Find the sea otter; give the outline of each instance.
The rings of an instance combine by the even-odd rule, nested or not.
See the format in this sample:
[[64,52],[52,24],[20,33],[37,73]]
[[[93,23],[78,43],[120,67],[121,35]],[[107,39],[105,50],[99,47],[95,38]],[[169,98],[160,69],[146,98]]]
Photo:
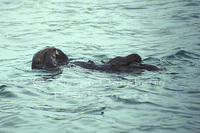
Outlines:
[[[146,70],[151,71],[156,71],[163,70],[153,65],[143,64],[142,65],[142,60],[140,56],[137,54],[130,54],[130,55],[123,57],[119,56],[108,61],[108,62],[101,64],[96,64],[92,61],[85,62],[75,61],[76,62],[71,62],[71,64],[82,67],[83,68],[95,70],[97,70],[109,72],[134,72],[138,71],[141,72]],[[32,61],[32,69],[38,69],[53,70],[57,70],[59,66],[70,63],[68,58],[61,50],[54,47],[47,47],[35,54]]]
[[32,63],[32,69],[38,69],[53,70],[57,70],[59,66],[66,64],[68,64],[69,60],[68,58],[61,50],[54,47],[50,47],[48,46],[43,49],[39,51],[33,56]]
[[142,60],[140,56],[137,54],[130,54],[130,55],[123,57],[119,56],[113,59],[112,59],[105,64],[108,64],[114,67],[120,67],[124,69],[128,69],[127,71],[131,70],[132,69],[142,69],[150,71],[155,71],[162,70],[157,67],[152,65],[144,64],[142,64]]
[[141,57],[137,54],[131,54],[125,57],[123,57],[119,56],[115,58],[110,60],[110,61],[107,62],[107,64],[115,66],[127,66],[133,63],[137,63],[135,64],[139,63],[139,65],[142,61]]
[[140,56],[137,54],[130,54],[130,55],[123,57],[119,56],[112,59],[107,62],[101,61],[104,63],[98,65],[93,62],[94,61],[82,62],[74,62],[72,63],[83,68],[95,70],[99,70],[109,72],[142,72],[146,70],[151,71],[155,71],[164,70],[152,65],[146,64],[142,64],[142,60]]

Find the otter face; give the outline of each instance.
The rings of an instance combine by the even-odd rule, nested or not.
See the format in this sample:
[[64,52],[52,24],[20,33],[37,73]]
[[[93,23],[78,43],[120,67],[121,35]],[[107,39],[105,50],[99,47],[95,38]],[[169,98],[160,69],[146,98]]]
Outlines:
[[128,62],[133,63],[140,63],[138,64],[142,63],[142,61],[141,57],[137,54],[132,54],[125,57],[125,58]]
[[61,65],[67,64],[69,62],[68,58],[61,50],[54,47],[47,47],[42,50],[41,50],[35,54],[32,60],[32,69],[49,69],[56,68]]

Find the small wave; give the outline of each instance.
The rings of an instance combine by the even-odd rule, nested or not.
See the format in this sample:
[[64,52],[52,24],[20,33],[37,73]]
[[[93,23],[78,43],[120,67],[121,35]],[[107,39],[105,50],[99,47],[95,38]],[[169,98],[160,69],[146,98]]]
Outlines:
[[159,62],[160,60],[160,59],[152,57],[147,57],[149,58],[146,58],[142,61],[153,62],[155,63],[156,61]]
[[174,59],[178,59],[176,58],[181,59],[198,59],[199,61],[200,57],[199,59],[200,55],[198,54],[189,52],[184,50],[181,50],[179,51],[174,54],[172,54],[164,58],[172,60]]
[[174,89],[173,87],[173,89],[166,87],[163,88],[166,90],[172,91],[176,91],[181,92],[179,91],[183,91],[185,90],[178,89]]
[[200,46],[200,43],[198,43],[194,45]]
[[[184,57],[182,58],[194,59],[200,59],[199,56],[200,58],[200,55],[189,52],[184,50],[182,50],[178,51],[175,55],[178,57],[182,57],[180,58]],[[196,56],[197,56],[197,57],[196,58]]]
[[121,102],[125,104],[132,104],[136,105],[137,104],[143,104],[152,105],[160,107],[161,105],[156,104],[151,102],[145,101],[139,101],[136,99],[126,99],[118,97],[116,100],[117,102]]
[[8,87],[5,85],[1,85],[0,88],[0,92],[4,90],[4,88]]
[[145,7],[125,7],[123,9],[131,10],[135,10],[148,9]]
[[190,90],[185,93],[192,94],[200,94],[200,91],[198,90]]
[[100,112],[102,112],[107,108],[105,107],[96,107],[96,105],[79,106],[75,108],[70,107],[66,108],[53,107],[49,105],[45,105],[43,106],[38,107],[33,107],[29,106],[31,107],[27,107],[34,110],[38,110],[50,112],[55,112],[59,113],[57,112],[64,113],[75,113],[90,114],[100,114]]
[[200,4],[198,3],[190,3],[188,4],[184,5],[186,6],[199,6]]
[[17,97],[13,92],[7,91],[1,91],[0,93],[0,97],[3,98],[13,98]]
[[200,13],[193,13],[189,16],[192,18],[200,18]]
[[188,110],[195,111],[200,111],[200,108],[195,106],[185,106]]
[[172,19],[179,20],[184,20],[182,21],[186,20],[190,20],[190,18],[182,15],[172,15]]

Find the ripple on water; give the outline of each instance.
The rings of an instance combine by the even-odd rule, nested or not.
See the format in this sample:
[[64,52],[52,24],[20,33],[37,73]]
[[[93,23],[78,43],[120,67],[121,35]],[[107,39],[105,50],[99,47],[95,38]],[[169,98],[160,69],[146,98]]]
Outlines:
[[[199,60],[200,55],[195,53],[189,52],[185,50],[180,50],[174,54],[169,55],[164,58],[165,62],[163,63],[167,63],[170,67],[174,67],[179,65],[177,64],[181,64],[178,66],[183,67],[187,68],[185,67],[187,66],[197,66],[198,64],[198,62],[194,60]],[[185,64],[185,66],[180,65],[182,64]]]
[[6,85],[1,85],[0,87],[0,91],[1,91],[5,90],[3,89],[7,87]]
[[3,98],[15,98],[18,96],[16,94],[11,91],[6,90],[6,88],[9,86],[5,85],[1,85],[0,88],[0,97]]
[[200,59],[200,54],[192,53],[185,50],[182,50],[178,51],[175,55],[178,57],[182,58],[195,59]]
[[200,3],[199,3],[192,2],[187,4],[184,6],[199,6],[200,4]]

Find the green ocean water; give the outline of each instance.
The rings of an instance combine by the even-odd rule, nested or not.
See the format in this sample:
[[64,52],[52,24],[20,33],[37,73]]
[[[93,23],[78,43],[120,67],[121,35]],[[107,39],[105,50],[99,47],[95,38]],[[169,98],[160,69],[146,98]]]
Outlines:
[[[0,81],[0,133],[14,133],[19,132],[46,133],[97,133],[101,132],[110,133],[179,133],[198,133],[200,122],[200,61],[200,4],[199,0],[148,0],[144,1],[138,0],[125,0],[121,1],[113,0],[87,0],[83,1],[77,0],[73,1],[67,0],[1,0],[0,3],[0,68],[1,72]],[[31,70],[31,64],[32,58],[35,53],[47,46],[53,46],[62,50],[71,60],[78,61],[86,61],[91,60],[99,64],[102,60],[106,61],[117,56],[125,56],[134,53],[139,54],[142,58],[144,63],[155,65],[161,68],[166,68],[166,71],[158,72],[150,72],[146,71],[141,74],[127,73],[109,73],[92,70],[88,70],[77,66],[62,66],[61,71],[53,72],[47,72],[40,70]]]

